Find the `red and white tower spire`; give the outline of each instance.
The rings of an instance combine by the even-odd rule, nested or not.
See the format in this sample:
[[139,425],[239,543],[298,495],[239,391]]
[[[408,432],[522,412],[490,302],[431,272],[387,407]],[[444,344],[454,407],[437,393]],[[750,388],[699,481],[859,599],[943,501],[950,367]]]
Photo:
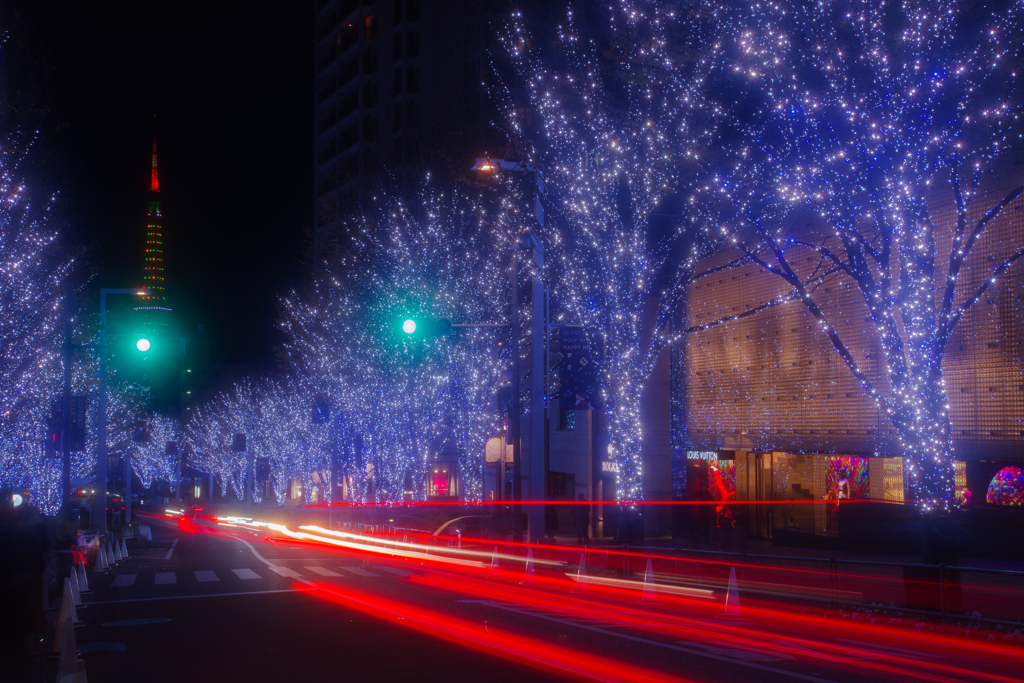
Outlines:
[[151,182],[148,203],[144,260],[144,275],[143,286],[150,290],[151,294],[146,299],[148,306],[165,307],[166,303],[164,260],[164,241],[158,172],[157,137],[154,133],[152,145],[151,164]]

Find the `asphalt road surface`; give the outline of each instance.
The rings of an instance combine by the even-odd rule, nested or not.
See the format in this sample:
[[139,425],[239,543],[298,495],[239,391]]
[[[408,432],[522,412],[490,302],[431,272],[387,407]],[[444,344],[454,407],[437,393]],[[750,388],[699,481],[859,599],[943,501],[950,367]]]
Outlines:
[[546,681],[550,680],[771,682],[778,681],[1020,681],[1024,659],[1021,648],[934,631],[886,627],[793,608],[745,606],[741,615],[726,617],[723,594],[697,590],[647,596],[630,585],[575,583],[556,567],[541,568],[534,583],[520,570],[492,570],[487,560],[437,560],[437,552],[399,555],[370,551],[367,546],[339,547],[237,527],[208,528],[167,520],[153,525],[154,541],[128,542],[132,557],[103,574],[92,575],[76,636],[91,682],[157,682],[346,680],[357,681]]

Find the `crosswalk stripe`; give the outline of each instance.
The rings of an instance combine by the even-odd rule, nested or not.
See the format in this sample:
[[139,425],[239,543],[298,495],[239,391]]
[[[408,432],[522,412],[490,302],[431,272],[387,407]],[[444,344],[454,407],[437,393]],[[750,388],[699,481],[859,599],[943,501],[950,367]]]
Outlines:
[[157,572],[155,575],[155,584],[159,585],[164,584],[176,584],[176,574],[173,572]]
[[303,578],[302,575],[295,571],[284,567],[270,566],[269,568],[280,576],[292,578]]
[[345,570],[353,573],[360,576],[373,577],[380,577],[380,575],[373,572],[368,571],[364,569],[356,567],[346,567],[340,567]]
[[123,574],[118,576],[117,576],[111,584],[111,587],[128,587],[132,586],[138,574]]
[[240,579],[247,580],[258,579],[262,578],[261,576],[252,570],[247,568],[242,568],[238,569],[232,569],[231,571]]
[[219,577],[213,571],[207,570],[200,571],[194,571],[197,581],[202,582],[214,582],[219,581]]
[[322,576],[331,577],[338,577],[342,575],[323,567],[313,566],[309,566],[304,568],[318,574]]

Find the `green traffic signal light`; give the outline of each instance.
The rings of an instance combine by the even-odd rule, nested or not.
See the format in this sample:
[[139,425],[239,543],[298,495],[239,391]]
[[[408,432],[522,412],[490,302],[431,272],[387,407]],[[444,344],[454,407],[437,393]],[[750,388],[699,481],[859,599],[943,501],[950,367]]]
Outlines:
[[[451,321],[445,318],[437,318],[421,317],[413,318],[400,318],[395,321],[396,327],[401,329],[402,332],[410,337],[423,338],[442,336],[450,334],[452,326]],[[397,325],[398,321],[402,321],[400,325]]]
[[145,353],[151,349],[151,342],[146,338],[141,338],[137,340],[135,345],[138,351]]

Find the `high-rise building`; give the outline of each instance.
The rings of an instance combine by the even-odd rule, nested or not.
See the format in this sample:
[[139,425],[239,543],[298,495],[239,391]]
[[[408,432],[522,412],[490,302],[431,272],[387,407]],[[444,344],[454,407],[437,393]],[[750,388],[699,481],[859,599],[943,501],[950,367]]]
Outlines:
[[[329,230],[340,212],[345,212],[364,181],[381,180],[383,170],[396,174],[427,165],[436,172],[441,164],[468,169],[474,158],[485,154],[502,155],[505,137],[490,123],[503,119],[494,102],[487,96],[488,84],[500,79],[502,92],[513,98],[521,96],[523,86],[497,46],[496,31],[511,14],[510,4],[487,0],[316,0],[315,131],[314,246],[332,237]],[[541,45],[546,45],[552,10],[547,1],[538,1],[529,15]],[[503,72],[495,75],[493,65]]]
[[164,230],[158,171],[157,137],[155,133],[152,142],[150,187],[148,194],[145,227],[143,274],[142,286],[150,291],[150,295],[143,297],[142,305],[135,307],[141,318],[143,330],[150,333],[167,333],[171,309],[167,301],[165,268],[164,267]]

